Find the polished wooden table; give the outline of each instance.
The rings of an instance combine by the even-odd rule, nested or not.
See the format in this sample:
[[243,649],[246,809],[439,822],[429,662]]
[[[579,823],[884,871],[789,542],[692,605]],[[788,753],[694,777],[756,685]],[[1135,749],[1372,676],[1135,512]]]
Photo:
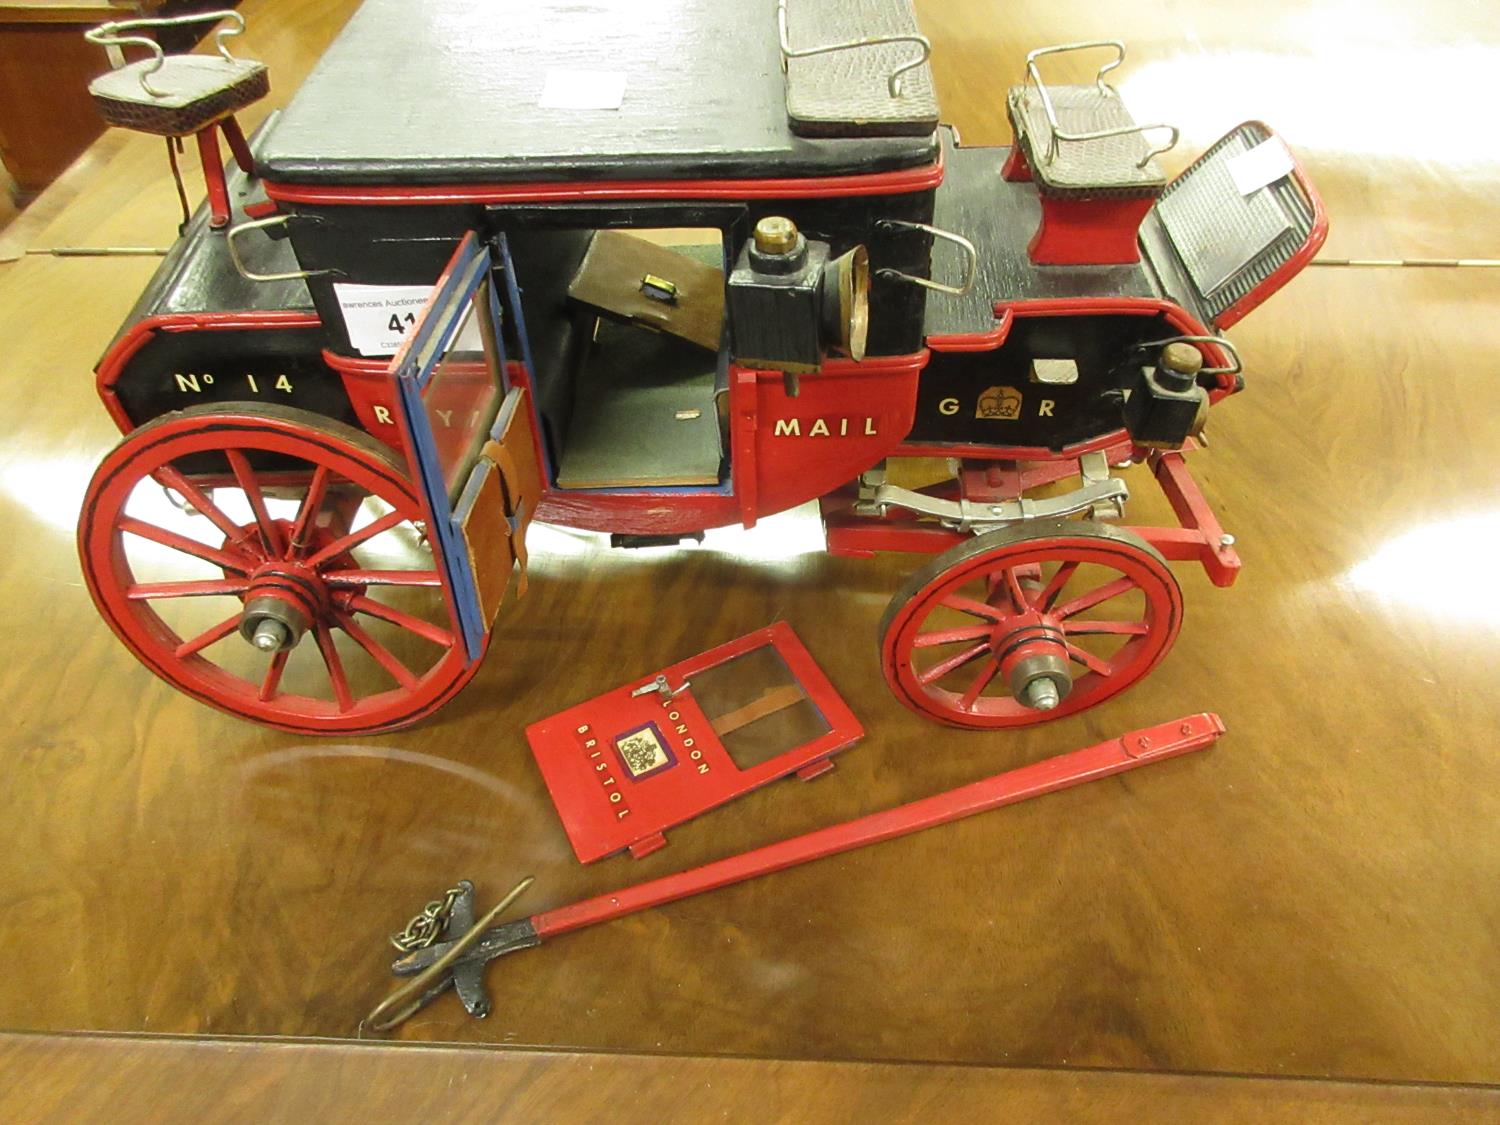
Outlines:
[[[530,872],[532,911],[956,785],[1192,710],[1220,710],[1231,734],[1211,752],[624,920],[491,967],[495,1015],[475,1023],[448,996],[399,1029],[398,1039],[684,1054],[1131,1069],[1470,1083],[1500,1082],[1500,760],[1495,753],[1500,619],[1491,587],[1500,535],[1500,491],[1489,455],[1500,446],[1500,270],[1310,270],[1232,333],[1247,360],[1248,392],[1219,409],[1197,472],[1245,557],[1243,580],[1229,592],[1182,568],[1187,617],[1178,645],[1151,679],[1087,716],[993,737],[938,729],[900,708],[880,681],[874,627],[912,559],[836,560],[819,553],[811,517],[799,512],[702,549],[611,554],[593,537],[546,530],[536,538],[532,592],[502,627],[475,682],[421,728],[362,741],[306,741],[236,722],[174,693],[133,661],[96,616],[79,578],[72,535],[85,482],[116,435],[93,393],[90,368],[155,266],[151,260],[26,258],[0,268],[0,409],[9,437],[0,449],[3,751],[0,1028],[345,1037],[388,986],[386,934],[458,876],[476,880],[485,904]],[[1179,121],[1190,153],[1250,115],[1269,119],[1301,153],[1330,205],[1330,257],[1500,257],[1500,148],[1473,106],[1488,105],[1500,14],[1464,3],[1307,5],[1275,0],[1248,10],[1113,0],[1036,5],[922,4],[945,109],[969,143],[1005,143],[1003,96],[1027,47],[1110,34],[1133,45],[1121,84],[1138,118]],[[527,721],[776,618],[791,620],[872,733],[820,781],[776,785],[674,833],[666,850],[583,869],[574,862],[520,733]],[[155,140],[107,135],[5,235],[13,246],[166,244],[177,204]],[[288,96],[351,5],[249,0],[246,53],[272,63],[274,101]],[[1412,93],[1411,74],[1431,71],[1451,114]]]

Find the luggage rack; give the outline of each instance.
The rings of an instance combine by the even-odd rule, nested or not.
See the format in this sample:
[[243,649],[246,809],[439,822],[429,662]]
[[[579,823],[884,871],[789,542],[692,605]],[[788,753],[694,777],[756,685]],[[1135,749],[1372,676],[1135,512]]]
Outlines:
[[[931,134],[938,122],[937,104],[928,61],[932,44],[919,30],[910,0],[798,0],[794,17],[788,13],[788,0],[777,0],[778,45],[787,82],[786,99],[788,120],[797,135],[831,137]],[[806,45],[793,47],[794,37]]]

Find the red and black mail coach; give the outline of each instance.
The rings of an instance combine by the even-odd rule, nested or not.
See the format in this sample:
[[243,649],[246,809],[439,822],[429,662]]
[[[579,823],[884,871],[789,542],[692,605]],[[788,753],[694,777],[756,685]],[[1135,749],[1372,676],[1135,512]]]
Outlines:
[[[961,727],[1006,728],[1075,712],[1107,699],[1157,666],[1177,636],[1184,611],[1170,561],[1198,561],[1218,585],[1232,583],[1240,561],[1186,467],[1208,409],[1242,388],[1240,358],[1222,333],[1298,272],[1327,233],[1319,198],[1280,139],[1255,121],[1236,127],[1172,179],[1162,169],[1177,130],[1135,122],[1105,77],[1125,56],[1120,43],[1068,44],[1020,60],[1007,105],[1015,146],[968,148],[940,121],[927,52],[907,0],[663,0],[650,6],[367,0],[287,107],[247,141],[233,115],[267,90],[264,67],[234,56],[225,30],[214,54],[163,57],[151,43],[93,84],[98,104],[112,122],[199,145],[210,190],[98,366],[98,391],[123,436],[90,485],[78,532],[84,575],[102,615],[139,660],[178,689],[220,709],[293,732],[343,734],[395,729],[429,714],[462,688],[484,656],[504,598],[525,587],[525,533],[532,520],[612,533],[624,544],[673,540],[819,501],[831,552],[928,554],[871,628],[888,685],[914,711]],[[1179,526],[1129,526],[1122,466],[1146,461]],[[900,458],[936,458],[951,471],[931,487],[904,487],[890,467]],[[94,34],[118,51],[135,29],[116,24]],[[1087,61],[1082,85],[1047,81]]]

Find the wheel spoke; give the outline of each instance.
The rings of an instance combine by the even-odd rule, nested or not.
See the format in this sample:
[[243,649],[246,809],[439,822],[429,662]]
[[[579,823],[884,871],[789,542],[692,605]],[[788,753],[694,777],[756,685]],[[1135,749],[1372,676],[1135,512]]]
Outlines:
[[1030,603],[1021,587],[1014,568],[1006,568],[1002,571],[1004,588],[1016,613],[1020,614],[1027,612],[1030,607]]
[[291,650],[282,649],[275,654],[270,662],[259,692],[259,699],[264,702],[273,699],[278,694],[280,681]]
[[960,700],[960,708],[965,711],[972,711],[978,699],[984,690],[994,678],[999,670],[999,662],[991,660],[987,662],[963,694]]
[[1090,652],[1070,643],[1065,643],[1065,647],[1070,657],[1100,676],[1108,677],[1114,673],[1114,667],[1107,661]]
[[1070,560],[1062,563],[1036,599],[1033,607],[1044,613],[1048,612],[1066,584],[1080,566],[1080,562]]
[[917,633],[913,640],[913,648],[923,648],[965,641],[971,641],[986,637],[993,631],[990,625],[974,625],[938,630],[932,630]]
[[358,595],[349,600],[349,607],[357,612],[380,619],[446,648],[454,645],[454,637],[450,632],[420,618],[362,595]]
[[933,682],[950,672],[989,652],[988,643],[982,643],[944,660],[917,674],[917,681],[925,685]]
[[339,613],[336,617],[341,628],[350,636],[404,688],[413,688],[418,682],[418,677],[413,673],[388,649],[364,630],[349,614]]
[[324,623],[320,621],[315,626],[316,642],[324,661],[340,712],[348,712],[354,705],[354,700],[342,662],[336,650],[332,633]]
[[441,587],[441,580],[436,570],[381,570],[358,569],[325,572],[322,577],[331,586],[384,586]]
[[314,568],[322,565],[331,559],[348,552],[360,544],[406,521],[407,517],[399,511],[393,511],[379,519],[375,520],[356,531],[351,532],[328,544],[307,560],[307,565]]
[[155,470],[153,476],[159,483],[176,491],[198,512],[207,518],[225,534],[227,540],[242,548],[255,549],[248,534],[241,530],[213,501],[204,491],[171,465],[165,465]]
[[302,553],[307,544],[307,537],[315,522],[317,513],[321,508],[332,472],[326,465],[319,465],[312,476],[308,489],[298,510],[290,536],[287,556],[294,557]]
[[1009,615],[1003,610],[976,600],[956,594],[950,594],[940,599],[940,604],[953,609],[994,622],[1002,621]]
[[1145,622],[1083,620],[1065,626],[1065,632],[1069,635],[1146,635],[1151,627]]
[[282,553],[279,531],[270,517],[263,492],[248,461],[240,450],[226,449],[224,453],[237,482],[245,495],[254,515],[266,554],[270,557],[280,557]]
[[1098,587],[1068,602],[1054,611],[1052,615],[1063,620],[1137,588],[1136,584],[1130,577],[1121,577]]
[[235,632],[240,622],[240,614],[235,614],[193,638],[180,644],[175,651],[176,657],[180,659],[198,652],[219,640]]
[[249,580],[245,578],[228,578],[213,580],[177,581],[133,584],[126,589],[127,599],[136,601],[166,598],[195,597],[241,594],[249,588]]
[[122,532],[130,533],[228,570],[243,574],[248,572],[254,564],[243,556],[190,538],[133,517],[125,516],[117,520],[117,528]]

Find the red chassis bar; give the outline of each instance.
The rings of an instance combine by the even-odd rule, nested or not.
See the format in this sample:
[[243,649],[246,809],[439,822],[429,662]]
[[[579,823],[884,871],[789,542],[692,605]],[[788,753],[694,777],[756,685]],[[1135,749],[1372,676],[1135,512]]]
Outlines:
[[459,938],[412,952],[395,963],[396,974],[415,978],[385,1000],[375,1012],[398,1011],[394,1017],[370,1023],[378,1031],[392,1026],[444,991],[452,981],[451,970],[529,948],[564,934],[816,860],[914,833],[1209,747],[1226,731],[1218,714],[1198,713],[989,777],[974,783],[686,870],[643,882],[478,932],[479,926]]
[[[1127,440],[1104,451],[1112,466],[1142,454],[1177,517],[1179,527],[1128,526],[1170,561],[1198,561],[1216,586],[1227,587],[1236,580],[1242,562],[1186,464],[1185,454],[1197,446],[1191,441],[1181,451],[1140,450]],[[830,554],[868,559],[878,552],[936,554],[971,537],[966,533],[950,530],[896,511],[882,519],[853,514],[855,490],[852,486],[819,500]],[[964,486],[969,500],[1014,499],[1030,488],[1079,474],[1077,459],[1061,458],[1047,461],[995,462],[979,470],[965,469],[966,480],[981,480],[978,496],[972,484]]]

